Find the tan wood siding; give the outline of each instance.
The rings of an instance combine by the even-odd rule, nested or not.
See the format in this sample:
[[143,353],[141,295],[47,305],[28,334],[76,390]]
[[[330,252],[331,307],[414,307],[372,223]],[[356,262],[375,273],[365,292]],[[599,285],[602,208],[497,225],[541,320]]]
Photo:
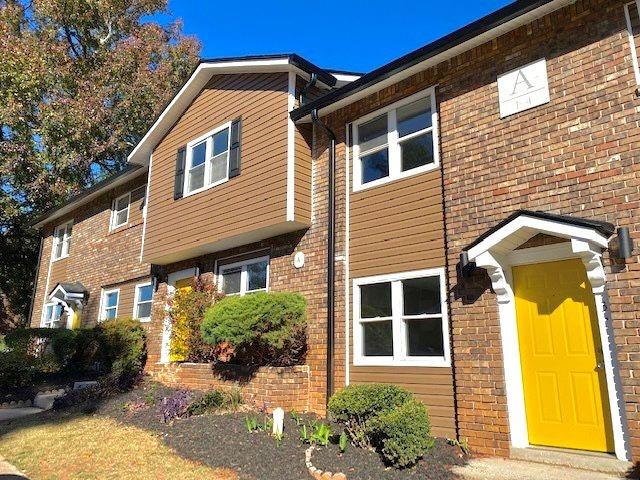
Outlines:
[[[287,130],[287,106],[288,74],[276,74],[215,75],[154,151],[144,256],[147,260],[200,247],[224,238],[270,226],[286,220]],[[225,183],[193,195],[174,201],[173,196],[176,153],[179,148],[216,127],[238,117],[242,117],[241,174]],[[188,229],[176,228],[176,225],[189,225]]]
[[312,157],[311,153],[312,137],[312,127],[309,125],[298,125],[295,131],[295,201],[295,209],[294,213],[296,220],[306,223],[311,223],[311,206],[312,184]]
[[135,299],[135,288],[137,284],[149,283],[150,279],[149,277],[143,277],[112,285],[104,285],[103,290],[120,289],[118,301],[118,307],[117,314],[118,318],[135,318],[133,310]]
[[[363,277],[431,268],[445,267],[444,232],[441,173],[439,169],[357,192],[350,192],[350,227],[349,252],[350,280]],[[451,367],[353,366],[353,325],[349,333],[350,353],[350,383],[382,383],[395,384],[407,389],[427,405],[431,419],[433,434],[455,438],[455,418],[453,376]]]

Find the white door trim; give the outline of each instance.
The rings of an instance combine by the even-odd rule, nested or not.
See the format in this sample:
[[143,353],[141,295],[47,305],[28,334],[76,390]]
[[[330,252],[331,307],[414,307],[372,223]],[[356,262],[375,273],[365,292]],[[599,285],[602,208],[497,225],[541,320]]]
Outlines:
[[507,254],[495,253],[488,249],[474,257],[477,266],[486,269],[491,279],[493,289],[497,296],[502,344],[511,443],[514,448],[525,448],[529,446],[516,318],[515,302],[511,266],[572,258],[579,258],[583,261],[594,295],[604,359],[611,418],[616,457],[621,460],[630,460],[630,453],[626,417],[622,395],[622,386],[614,350],[613,331],[605,286],[606,279],[602,261],[601,242],[594,243],[584,240],[574,238],[569,242],[514,251]]

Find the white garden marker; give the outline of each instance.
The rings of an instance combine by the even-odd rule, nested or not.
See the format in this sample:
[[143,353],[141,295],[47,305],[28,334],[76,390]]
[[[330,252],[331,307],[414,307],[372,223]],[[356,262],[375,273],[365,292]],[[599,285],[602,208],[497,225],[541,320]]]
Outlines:
[[273,435],[282,435],[283,431],[284,414],[284,410],[279,407],[273,410],[273,415],[273,432],[272,430]]

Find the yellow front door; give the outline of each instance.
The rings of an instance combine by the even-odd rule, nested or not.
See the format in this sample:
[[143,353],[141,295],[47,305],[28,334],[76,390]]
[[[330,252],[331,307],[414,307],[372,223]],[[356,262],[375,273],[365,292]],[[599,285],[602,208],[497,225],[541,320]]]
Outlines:
[[609,408],[594,298],[583,264],[579,259],[568,260],[513,267],[514,289],[529,443],[539,445],[607,452],[614,450]]
[[[180,362],[187,360],[188,348],[187,342],[189,334],[186,316],[181,312],[173,321],[170,344],[170,353],[169,358],[171,362]],[[191,276],[186,278],[175,281],[174,285],[176,289],[174,297],[174,302],[179,302],[182,296],[189,293],[193,287],[193,277]]]

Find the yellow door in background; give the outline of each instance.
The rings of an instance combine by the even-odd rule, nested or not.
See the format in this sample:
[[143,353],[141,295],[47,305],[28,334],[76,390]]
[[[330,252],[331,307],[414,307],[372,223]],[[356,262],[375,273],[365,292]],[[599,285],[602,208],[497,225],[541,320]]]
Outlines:
[[614,451],[605,376],[594,298],[583,264],[579,259],[568,260],[513,267],[515,301],[529,440],[530,444],[606,452]]

